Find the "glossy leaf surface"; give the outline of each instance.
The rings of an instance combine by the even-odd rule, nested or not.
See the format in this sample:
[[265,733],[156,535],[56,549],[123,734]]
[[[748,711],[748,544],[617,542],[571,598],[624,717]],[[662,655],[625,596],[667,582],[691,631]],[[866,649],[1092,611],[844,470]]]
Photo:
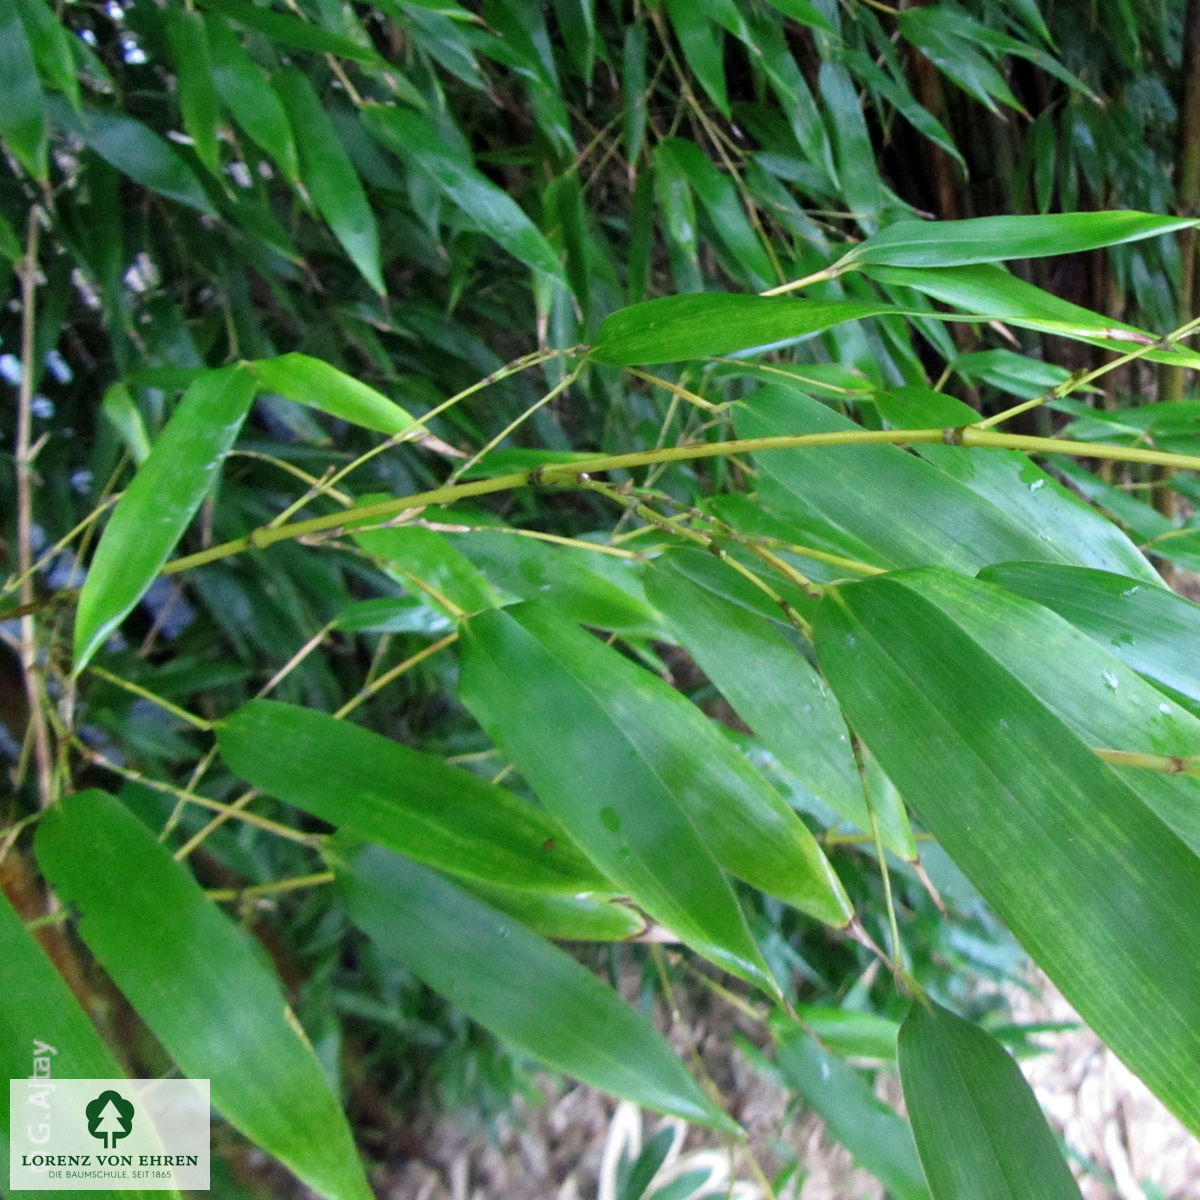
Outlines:
[[[1124,536],[1021,457],[1012,454],[1007,461],[958,447],[931,447],[930,461],[922,461],[898,447],[886,445],[845,445],[765,451],[756,456],[764,477],[759,488],[761,498],[783,513],[793,511],[867,547],[868,562],[893,567],[935,564],[973,572],[992,562],[1021,559],[1062,561],[1123,570],[1137,570],[1150,579],[1153,571]],[[814,432],[852,431],[861,428],[823,404],[783,386],[773,385],[755,391],[735,410],[735,427],[742,438]],[[881,491],[888,496],[888,517],[881,520],[877,497]],[[1028,519],[1027,508],[1038,510],[1036,525]]]
[[189,388],[117,504],[101,538],[80,597],[75,630],[75,670],[81,669],[141,598],[170,555],[211,488],[224,459],[234,444],[255,393],[254,380],[244,369],[238,367],[206,372]]
[[353,921],[369,935],[382,952],[403,962],[429,985],[478,1022],[518,1048],[592,1086],[689,1120],[733,1132],[737,1126],[704,1096],[665,1040],[579,963],[520,924],[427,869],[376,847],[354,854],[340,871],[338,888]]
[[604,888],[604,879],[571,843],[557,823],[516,795],[460,769],[370,731],[299,706],[258,699],[243,706],[221,723],[217,734],[221,754],[234,772],[251,784],[330,823],[432,865],[485,881],[520,889],[568,894]]
[[1003,658],[1053,653],[1032,639],[1012,636],[1002,658],[980,646],[960,619],[962,612],[1021,603],[1001,591],[948,572],[929,569],[847,585],[823,601],[814,629],[822,668],[850,720],[922,821],[1096,1032],[1192,1127],[1200,1129],[1200,1087],[1184,1065],[1200,1054],[1200,934],[1191,916],[1200,888],[1200,861],[1146,805],[1131,778],[1102,763],[1088,744],[1029,689]]
[[263,390],[272,391],[289,399],[368,429],[392,436],[408,431],[417,432],[416,420],[403,408],[375,389],[321,360],[299,353],[290,353],[271,359],[262,359],[245,365]]
[[344,1115],[306,1038],[288,1009],[277,978],[235,925],[208,900],[196,882],[131,812],[106,792],[90,791],[74,795],[45,814],[35,841],[39,865],[63,901],[79,912],[79,935],[185,1075],[209,1079],[213,1105],[236,1127],[295,1172],[306,1184],[333,1200],[369,1200],[370,1192]]
[[930,1001],[917,1000],[899,1031],[898,1055],[906,1105],[933,1200],[1080,1200],[1080,1193],[1030,1087],[1010,1054],[985,1031]]
[[979,577],[1052,609],[1128,666],[1171,693],[1194,710],[1200,709],[1200,605],[1163,587],[1145,585],[1118,574],[1047,564],[1009,563],[996,565],[983,571]]
[[1127,211],[988,217],[959,221],[900,221],[866,239],[840,260],[840,267],[865,264],[910,267],[946,267],[1075,253],[1180,231],[1198,222],[1190,219]]

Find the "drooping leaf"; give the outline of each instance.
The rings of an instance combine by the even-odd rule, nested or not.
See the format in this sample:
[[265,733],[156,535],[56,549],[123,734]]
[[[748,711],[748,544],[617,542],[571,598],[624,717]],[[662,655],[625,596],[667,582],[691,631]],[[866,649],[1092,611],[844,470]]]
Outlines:
[[392,436],[407,432],[416,434],[421,428],[411,414],[377,390],[323,361],[300,353],[290,353],[271,359],[260,359],[245,365],[263,390],[269,390],[296,402],[365,428]]
[[822,601],[814,628],[822,670],[853,724],[914,811],[1085,1019],[1187,1124],[1200,1130],[1200,1086],[1182,1065],[1200,1055],[1200,933],[1190,915],[1200,891],[1200,861],[1145,803],[1134,776],[1103,763],[1088,743],[1031,691],[1005,659],[1055,653],[1032,638],[1010,634],[1004,650],[986,650],[971,634],[963,613],[985,613],[996,605],[1011,620],[1025,602],[988,585],[940,570],[918,570],[847,585]]
[[457,883],[495,908],[515,918],[534,932],[548,939],[578,941],[618,941],[633,938],[645,932],[648,922],[640,913],[619,899],[601,894],[555,895],[486,884],[474,880],[458,879]]
[[[698,834],[718,863],[731,874],[837,926],[852,915],[840,884],[809,831],[779,796],[690,703],[660,680],[544,606],[528,604],[486,615],[468,627],[470,651],[464,669],[464,699],[487,716],[481,723],[500,732],[502,746],[519,747],[518,767],[537,789],[536,771],[562,808],[570,807],[575,822],[583,819],[606,854],[624,860],[623,851],[666,858],[652,843],[638,845],[635,832],[677,809]],[[505,722],[495,710],[496,697],[483,694],[484,671],[512,667],[523,646],[539,672],[521,689],[549,715],[557,704],[594,716],[590,739],[582,739],[560,763],[545,763],[545,749],[535,756],[530,734],[537,732],[529,713]],[[577,795],[568,800],[559,792],[570,770],[590,780],[591,801]],[[611,802],[612,813],[594,812],[595,800]]]
[[51,97],[47,104],[56,122],[83,140],[93,151],[123,174],[150,190],[214,218],[216,213],[200,181],[183,159],[165,139],[141,122],[120,114],[86,107],[78,114],[58,97]]
[[351,260],[374,290],[382,296],[386,290],[381,274],[379,236],[374,214],[356,170],[338,133],[316,92],[305,75],[295,68],[286,68],[274,74],[275,89],[283,103],[293,131],[303,131],[297,139],[302,179],[316,207]]
[[988,1033],[923,997],[915,1001],[900,1031],[898,1051],[905,1101],[933,1200],[1080,1200],[1080,1193],[1031,1089],[1013,1058]]
[[4,96],[0,108],[0,140],[7,145],[24,168],[34,179],[45,180],[47,170],[46,105],[25,27],[20,17],[17,0],[0,0],[0,95]]
[[224,460],[235,441],[255,393],[255,381],[242,367],[232,367],[203,373],[187,391],[115,508],[98,546],[79,600],[75,629],[75,671],[79,671],[138,602],[171,553],[212,486]]
[[930,1200],[911,1130],[898,1114],[875,1095],[865,1078],[800,1028],[780,1022],[775,1026],[778,1065],[787,1083],[798,1091],[808,1106],[822,1118],[832,1135],[850,1151],[859,1165],[877,1177],[897,1200]]
[[604,878],[571,843],[558,823],[520,797],[443,761],[367,730],[313,710],[257,699],[242,706],[218,725],[220,754],[237,775],[252,785],[329,823],[441,869],[521,890],[568,894],[605,889]]
[[75,109],[80,107],[80,90],[79,77],[72,51],[72,36],[58,19],[51,5],[44,0],[16,0],[16,7],[24,23],[30,49],[43,84],[54,88],[63,93]]
[[213,81],[213,70],[205,24],[202,16],[195,11],[166,10],[163,15],[174,58],[185,130],[192,139],[198,158],[214,175],[220,172],[220,150],[216,127],[220,117],[220,102]]
[[[590,635],[535,605],[481,614],[464,628],[462,700],[589,857],[658,921],[713,960],[751,980],[775,990],[718,862],[754,882],[839,924],[849,915],[839,886],[796,817],[697,711],[669,688]],[[547,728],[574,731],[568,738],[546,739]]]
[[207,14],[205,18],[206,35],[210,47],[213,83],[220,97],[236,121],[252,141],[272,157],[293,185],[300,180],[300,161],[291,126],[279,95],[223,18],[215,14]]
[[562,278],[563,272],[559,257],[530,219],[514,200],[476,169],[446,148],[436,126],[422,115],[396,107],[371,104],[364,107],[362,119],[368,132],[385,146],[399,154],[424,175],[482,232],[519,260],[553,278]]
[[405,963],[415,974],[473,1018],[516,1047],[590,1085],[647,1106],[732,1133],[738,1127],[699,1090],[665,1040],[574,959],[503,914],[429,870],[377,847],[356,853],[340,871],[338,888],[352,919],[384,953]]
[[[669,621],[679,641],[743,719],[788,770],[819,799],[868,834],[873,826],[845,724],[835,699],[803,654],[756,611],[753,585],[726,567],[721,594],[705,584],[713,558],[698,551],[677,551],[657,559],[647,577],[648,596]],[[879,815],[885,845],[903,858],[916,858],[915,845],[902,810]]]
[[212,1103],[230,1123],[293,1170],[305,1183],[332,1200],[368,1200],[371,1194],[345,1117],[306,1038],[286,1005],[278,980],[234,924],[209,901],[195,881],[129,810],[107,793],[90,790],[70,797],[46,813],[35,840],[39,865],[64,902],[79,912],[79,935],[185,1075],[209,1079]]

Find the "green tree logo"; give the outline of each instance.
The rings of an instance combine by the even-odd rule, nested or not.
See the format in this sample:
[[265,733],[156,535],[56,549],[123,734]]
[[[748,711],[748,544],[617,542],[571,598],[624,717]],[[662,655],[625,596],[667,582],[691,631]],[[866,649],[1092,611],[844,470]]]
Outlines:
[[103,1141],[106,1149],[113,1150],[116,1140],[128,1136],[131,1131],[135,1109],[133,1104],[114,1090],[105,1090],[85,1106],[89,1134]]

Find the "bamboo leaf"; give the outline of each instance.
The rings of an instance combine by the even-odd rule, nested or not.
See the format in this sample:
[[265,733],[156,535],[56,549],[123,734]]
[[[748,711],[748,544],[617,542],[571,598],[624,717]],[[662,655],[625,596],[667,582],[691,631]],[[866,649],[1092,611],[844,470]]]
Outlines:
[[432,182],[483,233],[492,238],[509,253],[532,268],[556,279],[563,278],[563,269],[557,253],[517,203],[476,169],[446,149],[436,126],[427,117],[395,107],[372,104],[363,108],[363,125],[374,138],[403,157]]
[[979,577],[1052,609],[1134,670],[1179,699],[1200,716],[1200,664],[1195,656],[1180,652],[1183,647],[1200,646],[1200,605],[1163,587],[1146,586],[1123,575],[1050,564],[1008,563],[989,568]]
[[75,109],[81,107],[79,77],[72,51],[72,35],[67,32],[46,0],[16,0],[16,7],[24,23],[26,33],[36,66],[43,83],[63,93]]
[[[775,990],[718,862],[752,882],[839,925],[850,915],[840,887],[822,860],[812,860],[794,814],[685,699],[587,633],[534,605],[482,614],[464,628],[462,700],[589,857],[652,916],[711,959],[754,982]],[[543,731],[552,727],[577,731],[574,737],[551,741]]]
[[799,1028],[778,1023],[775,1028],[777,1043],[777,1062],[786,1082],[800,1093],[807,1105],[824,1120],[831,1134],[851,1152],[858,1164],[876,1176],[897,1200],[930,1200],[913,1135],[905,1121],[876,1096],[861,1075]]
[[995,1039],[982,1030],[923,997],[915,1001],[900,1031],[898,1053],[906,1105],[933,1200],[1080,1200],[1080,1193],[1032,1092],[1014,1060]]
[[666,1041],[580,964],[521,925],[428,869],[376,847],[353,854],[339,872],[338,888],[352,920],[371,937],[382,952],[406,964],[421,979],[485,1027],[528,1054],[593,1086],[655,1109],[728,1132],[737,1132],[737,1126],[702,1094]]
[[337,131],[311,84],[297,68],[287,68],[274,74],[275,88],[285,108],[292,130],[304,132],[298,140],[300,165],[303,182],[316,207],[351,260],[374,290],[381,295],[387,292],[381,275],[379,237],[374,215],[356,171]]
[[36,838],[37,861],[63,901],[79,911],[79,935],[185,1075],[209,1079],[212,1103],[232,1124],[295,1172],[306,1184],[333,1200],[369,1200],[371,1195],[345,1117],[308,1042],[286,1004],[277,979],[234,924],[208,900],[194,880],[133,814],[108,793],[89,791],[70,797],[45,813]]
[[557,822],[514,794],[429,755],[314,710],[257,699],[242,706],[218,725],[220,754],[238,776],[258,788],[321,819],[425,863],[487,882],[527,891],[571,894],[605,888],[604,878],[571,843]]
[[204,373],[189,388],[115,508],[97,548],[80,597],[75,629],[75,671],[80,671],[141,598],[174,549],[211,487],[239,432],[256,390],[252,377],[239,366]]
[[422,430],[412,415],[377,390],[321,360],[299,353],[291,353],[270,359],[260,359],[244,365],[258,382],[261,388],[340,419],[393,437],[409,431],[414,436]]
[[291,127],[280,96],[224,20],[216,14],[206,14],[205,29],[210,48],[213,83],[227,108],[252,141],[272,157],[292,184],[300,181],[300,162]]
[[45,180],[47,176],[47,149],[46,106],[31,46],[15,0],[0,0],[0,95],[4,96],[0,109],[0,138],[34,179]]
[[[838,268],[877,266],[937,268],[1076,253],[1176,232],[1196,225],[1198,220],[1129,211],[1099,212],[989,217],[958,221],[900,221],[867,238],[838,261]],[[908,18],[929,10],[915,8],[904,15]]]
[[[871,820],[845,724],[836,701],[801,651],[758,614],[754,586],[726,567],[717,592],[710,584],[712,557],[699,551],[675,551],[656,560],[647,576],[647,595],[671,625],[678,640],[742,718],[788,770],[819,799],[866,833],[872,830]],[[916,857],[915,844],[902,809],[885,815],[881,823],[888,848],[910,861]]]
[[213,80],[213,69],[205,25],[202,16],[194,11],[166,10],[163,16],[177,71],[181,110],[186,131],[192,139],[198,158],[214,174],[220,173],[220,151],[216,128],[220,117],[220,104]]
[[599,894],[566,896],[545,894],[488,884],[473,880],[457,879],[458,884],[495,908],[515,918],[535,933],[548,939],[579,941],[618,941],[633,938],[644,933],[649,922],[633,908],[615,898]]
[[[973,573],[991,562],[1017,560],[1057,560],[1154,576],[1129,540],[1021,456],[987,456],[958,447],[928,447],[928,462],[891,445],[846,445],[766,451],[758,455],[761,499],[779,511],[826,525],[866,547],[867,561],[890,567],[936,564]],[[741,438],[856,429],[860,427],[810,397],[778,384],[754,391],[735,411],[735,426]],[[880,520],[877,496],[888,496],[888,520]]]
[[1005,648],[991,651],[979,644],[963,614],[1013,616],[1035,608],[989,585],[930,568],[841,587],[818,607],[815,632],[821,666],[849,719],[918,816],[1090,1025],[1192,1129],[1200,1129],[1200,1091],[1194,1073],[1181,1067],[1200,1056],[1200,931],[1191,917],[1200,887],[1200,861],[1146,804],[1133,777],[1104,764],[1085,740],[1032,692],[1012,665],[1055,650],[1010,625]]
[[60,97],[50,97],[49,109],[57,123],[83,140],[93,151],[123,174],[148,189],[211,217],[216,217],[216,212],[198,178],[182,158],[165,139],[142,123],[122,115],[86,108],[77,114]]
[[680,361],[778,346],[846,322],[899,311],[887,303],[848,301],[821,302],[721,293],[702,293],[649,300],[618,310],[604,320],[590,357],[604,365],[627,366]]
[[205,0],[205,7],[222,14],[244,26],[264,34],[273,42],[298,49],[333,55],[381,68],[386,64],[371,47],[327,30],[316,24],[301,17],[239,0]]

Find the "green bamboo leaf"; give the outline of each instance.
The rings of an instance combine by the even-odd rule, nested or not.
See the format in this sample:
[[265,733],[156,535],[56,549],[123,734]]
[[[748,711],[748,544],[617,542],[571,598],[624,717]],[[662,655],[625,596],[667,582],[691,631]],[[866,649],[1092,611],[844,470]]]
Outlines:
[[801,1094],[807,1106],[819,1115],[832,1135],[848,1149],[859,1165],[877,1177],[896,1200],[930,1200],[910,1126],[875,1094],[865,1079],[840,1058],[797,1027],[780,1022],[774,1026],[777,1042],[777,1063],[786,1083]]
[[[52,1088],[54,1079],[101,1079],[122,1078],[123,1070],[34,936],[28,931],[4,894],[0,890],[0,941],[5,957],[4,989],[0,989],[0,1068],[5,1079],[41,1079]],[[9,1150],[11,1126],[22,1117],[32,1118],[34,1136],[40,1136],[39,1119],[46,1113],[32,1101],[21,1115],[6,1104],[0,1105],[0,1179],[9,1180]],[[121,1193],[123,1200],[163,1200],[164,1191],[129,1190]],[[64,1200],[89,1197],[87,1191],[70,1191]],[[38,1087],[30,1086],[27,1093],[36,1102]],[[168,1198],[178,1198],[178,1191],[167,1192]]]
[[[717,865],[837,926],[852,915],[839,883],[798,818],[698,710],[671,688],[592,636],[537,605],[524,605],[476,617],[464,630],[462,700],[589,857],[650,914],[703,953],[752,981],[772,987],[729,887]],[[578,737],[546,739],[547,728],[575,729]]]
[[[379,562],[383,570],[408,590],[425,598],[432,607],[454,619],[501,605],[501,598],[485,575],[444,535],[427,528],[416,526],[404,526],[394,528],[370,530],[352,535],[356,544]],[[360,499],[368,504],[378,497],[366,496]]]
[[323,820],[426,863],[479,880],[528,891],[570,894],[605,888],[604,878],[574,847],[558,823],[516,795],[426,754],[317,711],[258,699],[242,706],[218,725],[218,747],[233,772],[252,785]]
[[690,70],[719,111],[728,118],[731,114],[725,78],[723,32],[710,18],[707,6],[694,0],[666,0],[666,9],[671,25]]
[[206,372],[189,388],[114,510],[98,546],[81,594],[76,618],[74,650],[76,672],[80,671],[135,605],[158,574],[215,481],[222,464],[237,437],[255,393],[254,380],[241,366]]
[[396,107],[368,104],[363,108],[363,123],[368,132],[385,146],[399,154],[436,185],[479,231],[492,238],[509,253],[532,268],[556,279],[563,278],[563,270],[557,253],[517,203],[475,168],[447,149],[437,126],[426,117]]
[[783,14],[808,26],[819,29],[827,33],[834,34],[835,30],[826,17],[808,0],[768,0],[769,4]]
[[84,141],[93,151],[123,174],[148,189],[211,217],[217,215],[200,181],[183,159],[166,140],[142,123],[122,115],[86,108],[77,114],[59,96],[48,99],[48,107],[56,123]]
[[12,226],[4,216],[0,214],[0,256],[13,264],[24,256],[24,247]]
[[[910,287],[980,319],[997,319],[1016,326],[1054,333],[1121,352],[1140,346],[1153,346],[1155,336],[1126,323],[1115,321],[1061,299],[995,265],[983,263],[948,269],[881,266],[869,265],[862,269],[868,277],[886,286]],[[1168,349],[1151,349],[1146,355],[1147,360],[1191,367],[1200,366],[1200,353],[1179,347]]]
[[1183,647],[1200,646],[1200,606],[1165,588],[1132,581],[1128,576],[1053,564],[1007,563],[988,568],[979,577],[1052,609],[1130,667],[1200,714],[1200,659],[1181,651]]
[[667,250],[677,290],[681,292],[694,292],[702,289],[702,276],[699,260],[699,237],[690,177],[671,154],[668,142],[665,154],[662,145],[655,148],[653,155],[655,186],[659,219],[666,238]]
[[737,264],[755,287],[765,287],[776,278],[775,268],[760,239],[749,223],[735,184],[729,176],[723,174],[712,161],[694,142],[675,137],[660,143],[655,152],[656,163],[666,161],[672,163],[676,174],[687,182],[722,242]]
[[220,97],[238,124],[251,140],[274,159],[291,184],[300,182],[300,162],[291,127],[280,96],[224,20],[217,14],[206,14],[204,18],[210,53],[213,82]]
[[299,353],[289,353],[272,359],[262,359],[243,364],[263,390],[270,391],[293,401],[362,427],[394,437],[407,432],[414,436],[423,431],[411,414],[375,389],[321,360]]
[[200,887],[145,826],[110,794],[88,790],[48,810],[39,827],[35,844],[39,865],[63,901],[80,913],[79,935],[185,1075],[209,1080],[213,1105],[240,1131],[290,1168],[306,1184],[333,1200],[369,1200],[371,1195],[345,1117],[308,1042],[286,1004],[279,983],[243,933],[206,898]]
[[[867,562],[887,567],[941,565],[972,573],[995,561],[1062,561],[1153,577],[1152,570],[1122,533],[1072,496],[1021,455],[982,454],[959,447],[929,447],[928,461],[888,445],[845,445],[768,451],[755,456],[760,466],[759,497],[779,512],[819,522],[865,546]],[[735,410],[735,426],[740,438],[855,429],[859,427],[819,402],[782,385],[772,385],[755,391]],[[888,496],[888,519],[881,519],[877,497]]]
[[79,76],[72,51],[72,35],[68,33],[46,0],[16,0],[17,9],[23,21],[30,48],[43,83],[63,93],[75,109],[80,108],[80,93]]
[[118,433],[129,452],[136,466],[140,467],[151,453],[151,444],[142,415],[136,404],[128,387],[124,383],[116,382],[106,389],[101,407],[105,417]]
[[204,19],[195,11],[165,10],[163,16],[172,51],[178,81],[180,104],[185,130],[192,139],[198,159],[214,174],[219,174],[221,167],[217,127],[220,117],[220,104],[213,80],[213,69]]
[[645,933],[648,921],[633,908],[615,898],[597,894],[568,896],[537,893],[483,883],[475,880],[457,879],[457,883],[495,908],[514,917],[534,932],[547,939],[581,941],[617,941],[629,939]]
[[631,24],[625,31],[622,50],[622,71],[620,76],[623,102],[623,134],[626,158],[632,164],[636,164],[640,156],[644,141],[647,112],[646,62],[647,38],[644,24]]
[[375,68],[384,68],[388,65],[371,46],[329,31],[301,17],[239,0],[204,0],[205,8],[218,12],[244,26],[265,34],[272,42],[298,49],[330,54],[362,63]]
[[730,1133],[738,1126],[704,1096],[665,1040],[579,963],[520,924],[427,869],[376,847],[357,853],[339,872],[338,888],[352,920],[389,956],[396,958],[465,1013],[520,1050],[593,1086],[643,1105]]
[[[801,652],[755,610],[758,606],[755,586],[726,567],[719,582],[711,578],[722,566],[701,551],[675,551],[656,559],[647,577],[647,596],[667,619],[677,639],[752,730],[798,780],[819,799],[868,834],[873,826],[846,727],[836,700]],[[880,815],[885,845],[903,858],[916,859],[916,846],[901,808]]]
[[821,602],[814,626],[822,670],[851,721],[914,811],[1089,1024],[1193,1130],[1200,1130],[1200,1091],[1194,1073],[1180,1067],[1200,1058],[1200,932],[1192,916],[1200,888],[1200,861],[1146,804],[1136,776],[1105,765],[1086,741],[1025,685],[1015,665],[1056,652],[1022,623],[1008,626],[1006,646],[994,651],[979,644],[969,622],[1000,617],[1009,622],[1046,611],[986,584],[939,570],[917,570],[845,586]]
[[869,228],[877,226],[876,218],[884,198],[884,189],[876,162],[876,157],[856,84],[844,66],[837,62],[825,59],[819,69],[818,88],[831,129],[839,182],[844,204],[848,207],[855,220]]
[[275,88],[284,105],[292,130],[304,131],[298,142],[301,172],[304,184],[316,207],[351,260],[374,290],[382,296],[386,292],[381,273],[378,229],[371,207],[347,150],[314,89],[304,74],[295,68],[285,68],[274,75]]
[[[1198,220],[1129,211],[1100,212],[989,217],[957,221],[904,221],[895,223],[857,245],[836,264],[840,270],[869,265],[924,268],[958,266],[1075,253],[1172,233],[1198,224]],[[904,15],[911,16],[926,9],[913,9]]]
[[[1176,756],[1200,755],[1200,721],[1167,701],[1162,694],[1123,663],[1108,646],[1102,646],[1050,610],[995,592],[989,605],[966,606],[959,615],[959,624],[982,650],[1003,659],[1013,675],[1089,746],[1139,753]],[[1130,767],[1129,779],[1145,803],[1196,853],[1200,856],[1200,808],[1196,803],[1198,786],[1191,778]],[[1159,583],[1137,583],[1124,576],[1124,589],[1135,596],[1149,590],[1174,599]],[[1011,650],[1013,639],[1037,648],[1037,653],[1019,654]],[[1062,663],[1071,663],[1070,671],[1063,671]]]
[[851,301],[814,302],[787,298],[717,293],[665,297],[638,303],[611,314],[602,324],[590,357],[604,365],[625,366],[681,361],[785,344],[849,321],[902,311],[889,304]]
[[4,96],[0,109],[0,140],[6,144],[28,173],[39,181],[47,178],[47,133],[46,104],[25,26],[21,19],[16,0],[0,0],[0,95]]
[[1081,1195],[1031,1089],[1013,1058],[986,1032],[923,997],[914,1003],[899,1035],[899,1061],[906,1105],[933,1200],[1080,1200]]
[[[5,1031],[0,1043],[0,1062],[6,1080],[31,1075],[31,1059],[37,1042],[50,1042],[54,1053],[50,1075],[65,1078],[118,1078],[125,1074],[34,935],[28,931],[4,893],[0,890],[0,940],[5,956],[5,986],[0,991],[0,1027]],[[0,1106],[1,1119],[6,1121],[9,1115],[7,1104]],[[8,1151],[7,1124],[2,1141],[4,1154]]]

